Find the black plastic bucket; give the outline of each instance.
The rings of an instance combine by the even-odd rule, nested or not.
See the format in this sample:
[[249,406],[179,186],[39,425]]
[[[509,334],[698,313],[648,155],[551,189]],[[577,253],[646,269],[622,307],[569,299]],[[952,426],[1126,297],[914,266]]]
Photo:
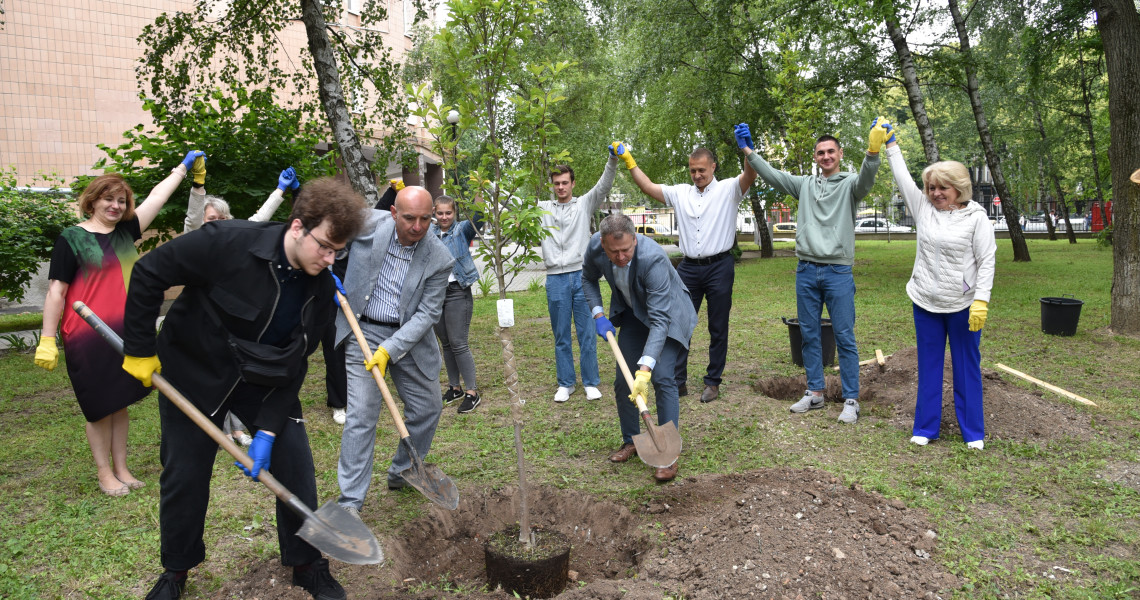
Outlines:
[[[788,326],[790,344],[793,363],[798,366],[803,366],[802,343],[802,337],[798,319],[794,318],[790,319],[782,318],[783,323]],[[834,364],[835,356],[835,345],[834,334],[830,319],[824,318],[821,322],[822,353],[823,365],[828,366]]]
[[1070,295],[1063,295],[1063,297],[1043,297],[1039,299],[1041,304],[1041,327],[1043,332],[1050,335],[1067,336],[1073,336],[1076,332],[1083,302]]

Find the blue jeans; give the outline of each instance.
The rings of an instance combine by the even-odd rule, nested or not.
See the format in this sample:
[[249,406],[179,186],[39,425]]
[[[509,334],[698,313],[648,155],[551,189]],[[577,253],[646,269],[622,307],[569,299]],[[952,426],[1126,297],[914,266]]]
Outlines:
[[797,265],[796,278],[797,313],[802,339],[802,352],[808,390],[819,391],[825,389],[822,361],[821,318],[825,304],[831,320],[841,372],[843,399],[857,399],[859,394],[859,358],[854,330],[855,316],[854,296],[856,291],[851,266],[812,263],[800,260]]
[[931,313],[914,304],[913,311],[916,335],[918,371],[918,386],[913,435],[935,439],[939,437],[943,403],[943,375],[946,344],[949,340],[952,365],[953,392],[955,412],[963,439],[966,443],[984,439],[983,385],[980,363],[980,343],[981,331],[971,332],[968,327],[969,309],[951,313]]
[[[670,422],[679,428],[679,403],[678,388],[675,379],[675,368],[681,352],[685,347],[674,339],[667,338],[652,372],[651,381],[654,390],[655,406],[658,426]],[[641,432],[641,418],[636,404],[629,400],[630,389],[619,366],[615,370],[615,397],[623,443],[632,443],[632,437]],[[619,349],[632,372],[639,368],[636,363],[641,357],[649,331],[648,327],[630,314],[624,321],[617,338]]]
[[552,330],[554,335],[557,382],[560,387],[574,388],[576,382],[571,335],[571,315],[576,330],[579,347],[582,385],[596,387],[601,382],[597,364],[595,329],[584,294],[581,281],[581,270],[572,272],[546,276],[546,292]]

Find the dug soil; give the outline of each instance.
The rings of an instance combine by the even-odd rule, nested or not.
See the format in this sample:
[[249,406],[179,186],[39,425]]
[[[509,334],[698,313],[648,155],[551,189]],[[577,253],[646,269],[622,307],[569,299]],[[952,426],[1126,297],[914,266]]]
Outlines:
[[[765,469],[739,474],[683,477],[654,489],[641,504],[627,508],[578,491],[543,488],[532,491],[529,503],[534,524],[566,534],[572,541],[570,584],[557,598],[567,600],[763,598],[937,598],[963,584],[938,564],[939,538],[923,512],[842,482],[820,470]],[[380,566],[333,565],[333,572],[353,599],[432,598],[513,599],[505,590],[486,590],[482,544],[489,534],[516,522],[519,496],[514,488],[491,491],[465,490],[457,511],[434,508],[381,542],[388,559]],[[1094,433],[1090,419],[1068,406],[1006,381],[992,371],[984,370],[987,439],[1047,440],[1068,437],[1087,440]],[[916,388],[916,351],[909,347],[887,358],[885,365],[870,364],[861,369],[861,401],[885,408],[889,423],[908,433],[913,419]],[[216,597],[307,600],[308,594],[289,585],[289,571],[275,560],[250,562],[240,578],[223,584]],[[804,388],[804,377],[773,378],[753,385],[755,392],[779,401],[798,399]],[[951,366],[946,362],[942,438],[959,436],[953,405]],[[827,376],[828,399],[841,401],[839,377]]]

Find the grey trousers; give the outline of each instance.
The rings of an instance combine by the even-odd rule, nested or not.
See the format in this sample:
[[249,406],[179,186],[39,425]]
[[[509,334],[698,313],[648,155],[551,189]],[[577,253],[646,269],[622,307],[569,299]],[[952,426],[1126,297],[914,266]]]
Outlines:
[[447,288],[441,318],[434,326],[435,333],[440,340],[441,350],[446,368],[449,386],[455,388],[460,387],[460,376],[465,385],[463,389],[477,390],[475,364],[468,342],[470,324],[473,312],[473,297],[470,287],[462,287],[456,282],[451,282]]
[[[383,417],[384,425],[382,432],[388,438],[387,447],[396,447],[395,455],[388,469],[388,480],[399,480],[399,474],[411,466],[411,458],[402,445],[372,374],[363,368],[364,358],[359,346],[351,338],[346,341],[347,411],[338,466],[338,480],[341,491],[338,504],[362,508],[372,478],[378,421]],[[420,457],[427,459],[442,410],[439,394],[438,374],[424,375],[408,355],[398,362],[390,362],[388,366],[389,389],[398,394],[404,405],[404,419],[413,445]],[[369,347],[373,350],[395,332],[396,328],[365,323],[360,323]]]

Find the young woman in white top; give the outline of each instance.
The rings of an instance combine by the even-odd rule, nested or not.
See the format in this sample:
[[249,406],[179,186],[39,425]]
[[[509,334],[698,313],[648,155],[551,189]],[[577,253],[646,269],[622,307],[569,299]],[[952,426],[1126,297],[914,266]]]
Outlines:
[[[917,236],[916,260],[906,290],[913,303],[918,359],[918,388],[912,442],[921,446],[939,437],[942,409],[943,364],[948,339],[952,361],[954,406],[962,437],[970,448],[982,449],[984,445],[984,417],[980,355],[981,332],[986,320],[994,273],[996,245],[993,229],[983,208],[972,200],[972,185],[968,169],[957,161],[940,161],[929,166],[921,173],[925,190],[920,190],[912,179],[893,134],[886,144],[886,154],[896,183],[909,211],[914,217]],[[890,125],[884,122],[880,125],[890,131]]]

